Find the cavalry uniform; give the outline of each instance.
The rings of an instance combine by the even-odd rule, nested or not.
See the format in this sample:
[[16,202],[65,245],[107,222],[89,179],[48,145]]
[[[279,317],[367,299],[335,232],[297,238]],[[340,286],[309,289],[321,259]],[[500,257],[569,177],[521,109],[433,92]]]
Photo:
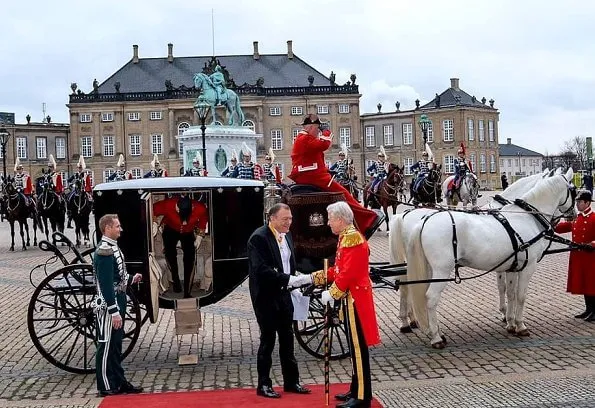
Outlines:
[[381,181],[386,179],[388,176],[388,169],[389,163],[383,160],[377,160],[368,167],[367,172],[373,179],[373,182],[371,186],[372,191],[376,193],[379,185]]
[[81,190],[89,194],[92,192],[92,185],[90,175],[84,171],[81,171],[74,174],[69,178],[68,177],[68,182],[71,186],[72,192],[71,190],[70,196],[72,196],[75,191],[74,186],[78,180],[81,184]]
[[256,164],[252,162],[246,163],[243,162],[238,164],[235,168],[233,174],[230,176],[234,178],[245,179],[251,179],[260,180],[260,169]]
[[422,159],[410,167],[411,171],[416,173],[416,177],[413,186],[413,191],[417,192],[420,185],[429,173],[430,167],[432,165],[432,161]]
[[24,196],[26,205],[29,206],[32,201],[33,187],[31,177],[27,174],[22,171],[22,166],[18,157],[17,157],[15,167],[14,186],[18,193]]
[[[368,347],[380,344],[380,336],[376,316],[372,290],[372,284],[369,274],[369,247],[367,242],[361,234],[354,226],[350,224],[339,236],[335,265],[328,269],[327,283],[332,283],[329,290],[331,296],[336,300],[341,300],[341,306],[347,321],[349,342],[351,354],[352,368],[351,397],[360,400],[371,401],[372,397],[371,378]],[[326,284],[323,270],[313,273],[313,283],[318,286]]]
[[457,150],[458,157],[455,158],[454,163],[455,176],[453,180],[449,185],[448,191],[451,196],[455,190],[456,190],[460,187],[460,183],[465,177],[468,172],[474,172],[470,161],[465,158],[465,147],[463,143],[461,143],[461,147]]
[[363,208],[359,202],[340,184],[332,179],[327,169],[325,162],[324,152],[330,147],[332,138],[330,131],[325,130],[322,135],[318,137],[314,137],[304,130],[298,133],[293,146],[291,154],[292,162],[292,170],[289,176],[295,182],[301,184],[308,184],[316,186],[325,191],[338,192],[343,193],[345,200],[349,205],[353,211],[359,230],[367,234],[372,232],[375,223],[378,222],[378,215],[373,211]]
[[221,174],[222,177],[226,177],[230,178],[233,177],[234,172],[237,166],[238,165],[232,163],[232,164],[227,167]]
[[129,277],[124,260],[124,257],[116,241],[105,236],[101,240],[94,256],[94,269],[97,279],[97,294],[93,304],[97,321],[97,342],[96,367],[97,387],[100,392],[118,391],[121,387],[127,383],[122,366],[122,341],[124,332],[123,327],[117,330],[113,328],[112,317],[120,315],[124,321],[126,310],[126,291],[129,281]]
[[193,167],[192,167],[185,172],[184,176],[196,177],[203,176],[203,171],[201,168]]
[[120,181],[132,179],[132,175],[131,172],[125,170],[125,163],[124,158],[122,154],[120,154],[117,164],[118,171],[117,169],[113,174],[109,176],[108,181]]
[[167,170],[161,168],[159,160],[157,154],[154,154],[154,157],[150,164],[151,164],[151,170],[144,175],[143,178],[151,178],[168,177]]
[[276,182],[277,178],[275,173],[277,170],[277,165],[276,165],[272,163],[265,163],[262,165],[263,173],[262,180],[264,180],[270,182]]
[[349,173],[348,175],[349,165],[347,159],[338,159],[328,170],[334,175],[336,180],[340,182],[344,181],[349,179]]

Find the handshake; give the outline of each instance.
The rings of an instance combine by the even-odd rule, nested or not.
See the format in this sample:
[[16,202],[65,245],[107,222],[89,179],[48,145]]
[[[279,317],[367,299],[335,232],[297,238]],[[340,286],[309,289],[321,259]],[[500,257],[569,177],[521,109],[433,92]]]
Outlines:
[[288,288],[299,288],[306,285],[311,285],[313,282],[312,276],[309,274],[302,274],[300,275],[294,276],[290,276],[289,279]]

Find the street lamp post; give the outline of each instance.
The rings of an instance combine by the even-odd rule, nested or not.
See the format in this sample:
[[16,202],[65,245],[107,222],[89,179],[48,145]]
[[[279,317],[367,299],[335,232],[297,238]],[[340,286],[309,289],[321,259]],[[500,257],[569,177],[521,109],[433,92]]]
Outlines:
[[207,169],[206,152],[206,125],[205,125],[207,117],[210,111],[210,105],[206,102],[206,98],[201,94],[198,99],[194,106],[194,108],[201,122],[202,142],[202,158],[203,162],[204,174],[207,175],[208,173]]
[[427,116],[428,115],[422,114],[418,122],[419,125],[422,131],[424,143],[424,149],[427,142],[427,133],[431,122]]
[[10,136],[10,134],[4,126],[0,129],[0,143],[2,155],[3,163],[3,178],[5,181],[7,176],[6,167],[6,146],[9,140]]

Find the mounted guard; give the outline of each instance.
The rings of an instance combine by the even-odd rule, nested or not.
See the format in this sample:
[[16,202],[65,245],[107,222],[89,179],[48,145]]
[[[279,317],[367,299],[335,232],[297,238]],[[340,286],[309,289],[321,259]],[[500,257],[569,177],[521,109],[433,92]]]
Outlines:
[[271,183],[281,183],[281,176],[280,172],[279,167],[275,162],[275,155],[271,146],[268,153],[265,157],[265,162],[262,166],[263,171],[263,175],[262,179],[266,182]]
[[147,173],[145,174],[143,178],[150,178],[167,177],[167,170],[161,168],[161,165],[157,154],[154,154],[154,157],[150,164],[151,166],[151,170]]
[[416,194],[420,186],[428,175],[430,170],[430,168],[434,166],[434,158],[430,148],[426,142],[425,150],[422,154],[422,159],[417,162],[411,166],[410,170],[416,174],[414,183],[413,184],[413,190]]
[[33,187],[32,183],[31,178],[28,174],[23,171],[23,167],[21,163],[19,158],[17,156],[14,169],[15,173],[14,180],[14,186],[18,193],[24,197],[25,201],[27,207],[31,206],[33,200],[32,196],[33,192]]
[[237,152],[233,149],[232,154],[230,161],[231,163],[221,174],[222,177],[226,177],[230,178],[233,177],[234,172],[237,165],[238,160],[237,159]]
[[62,175],[56,171],[57,164],[52,154],[50,154],[48,162],[48,169],[43,178],[45,183],[59,196],[60,200],[62,200],[62,195],[64,192],[64,187],[63,182]]
[[455,191],[456,191],[460,188],[460,184],[468,172],[474,173],[471,162],[466,158],[466,152],[465,147],[462,141],[460,147],[457,152],[458,157],[455,159],[454,164],[455,176],[453,180],[448,189],[449,197],[453,196]]
[[[82,154],[79,158],[77,165],[77,170],[67,181],[70,188],[70,192],[67,197],[67,202],[70,202],[77,194],[86,194],[88,201],[92,201],[92,185],[91,178],[88,172],[86,172],[86,165]],[[72,214],[71,209],[67,205],[67,218],[68,216],[67,228],[72,228]]]
[[204,170],[201,165],[200,160],[199,154],[198,151],[195,157],[192,162],[193,166],[185,172],[184,176],[197,177],[205,176],[204,171]]
[[346,145],[342,145],[342,149],[339,153],[339,158],[329,169],[330,172],[336,180],[340,183],[344,182],[349,180],[349,165],[347,157],[347,149]]
[[236,166],[233,173],[231,177],[235,178],[244,179],[248,179],[261,180],[261,167],[253,162],[252,163],[253,152],[244,141],[243,143],[241,152],[243,156],[243,161]]
[[388,174],[388,170],[389,164],[386,160],[388,159],[384,147],[380,145],[380,150],[378,154],[378,159],[374,162],[368,167],[367,172],[372,178],[373,180],[371,185],[371,189],[374,194],[376,194],[380,183],[387,178]]
[[109,176],[108,181],[119,181],[128,180],[132,179],[132,175],[131,172],[126,170],[125,167],[125,162],[123,154],[120,154],[117,164],[117,169],[113,174]]

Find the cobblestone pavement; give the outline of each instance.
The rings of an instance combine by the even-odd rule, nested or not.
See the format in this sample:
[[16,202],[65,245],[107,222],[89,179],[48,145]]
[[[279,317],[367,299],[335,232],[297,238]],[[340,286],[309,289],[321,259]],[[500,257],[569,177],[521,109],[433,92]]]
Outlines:
[[[595,406],[595,324],[576,320],[572,316],[583,307],[582,299],[565,293],[567,254],[548,255],[540,264],[530,284],[525,317],[531,336],[522,339],[507,334],[497,312],[498,297],[494,274],[466,281],[459,285],[450,284],[445,291],[439,309],[439,317],[449,345],[443,351],[429,348],[429,339],[422,333],[403,334],[399,332],[398,293],[385,289],[374,292],[383,343],[371,351],[372,378],[376,397],[387,407],[580,407]],[[172,311],[162,310],[158,323],[143,326],[136,348],[125,361],[125,368],[131,382],[141,385],[150,392],[247,387],[256,385],[256,352],[258,344],[258,328],[251,308],[247,284],[243,284],[224,300],[203,309],[205,326],[198,343],[199,365],[181,367],[177,365],[178,349]],[[99,404],[93,375],[76,375],[62,371],[43,359],[32,344],[27,327],[27,305],[34,290],[28,279],[31,268],[48,258],[47,254],[36,248],[25,251],[9,252],[8,224],[0,223],[0,407],[93,407]],[[323,363],[296,347],[302,380],[305,384],[323,383]],[[371,240],[372,261],[388,261],[387,236],[379,231]],[[350,381],[350,360],[331,362],[331,382],[346,383]],[[282,379],[279,363],[275,358],[272,376],[277,385]],[[476,271],[461,269],[462,276],[469,276]]]

